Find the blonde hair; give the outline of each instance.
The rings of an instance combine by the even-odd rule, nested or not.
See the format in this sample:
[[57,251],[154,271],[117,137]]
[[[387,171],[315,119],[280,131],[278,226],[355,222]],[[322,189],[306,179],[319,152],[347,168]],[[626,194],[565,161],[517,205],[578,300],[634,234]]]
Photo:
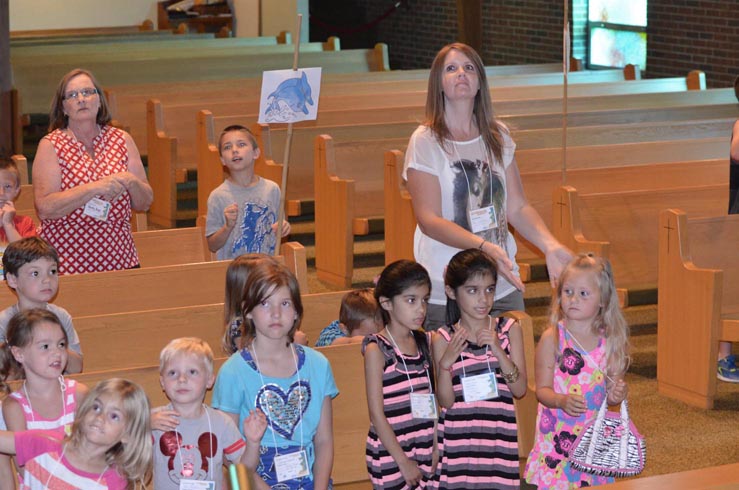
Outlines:
[[629,327],[620,308],[612,273],[610,262],[606,259],[589,254],[579,254],[567,265],[560,276],[558,286],[552,297],[550,321],[553,326],[565,318],[561,305],[561,298],[563,286],[570,274],[576,271],[591,273],[596,283],[600,293],[601,306],[592,325],[594,335],[605,337],[606,343],[607,375],[620,375],[626,372],[630,363]]
[[147,477],[151,468],[153,455],[150,428],[150,404],[145,392],[137,383],[121,378],[112,378],[98,383],[87,395],[77,407],[71,433],[67,440],[74,447],[80,447],[84,437],[84,430],[82,426],[85,416],[91,411],[96,400],[102,395],[114,396],[121,402],[121,409],[125,418],[125,429],[123,433],[128,437],[127,443],[120,441],[106,452],[106,461],[110,466],[114,466],[129,482],[144,481]]
[[[227,269],[225,287],[224,312],[224,333],[222,339],[222,348],[225,353],[232,355],[235,351],[232,345],[232,340],[230,327],[232,323],[237,320],[241,320],[242,314],[241,307],[243,299],[246,283],[250,273],[259,267],[271,263],[278,263],[276,259],[269,255],[258,253],[247,253],[239,256],[232,260]],[[242,324],[241,331],[241,337],[245,336]]]
[[473,118],[484,142],[486,149],[495,158],[491,163],[502,161],[503,145],[503,134],[508,132],[507,127],[496,118],[493,108],[484,64],[476,51],[471,47],[462,43],[453,43],[445,46],[438,52],[432,63],[429,76],[425,112],[425,125],[430,128],[440,145],[446,150],[450,147],[447,141],[451,139],[451,131],[445,121],[445,99],[442,82],[445,59],[449,52],[456,50],[468,57],[474,66],[479,82],[479,90],[475,96],[473,110]]
[[214,371],[213,366],[214,353],[208,343],[201,339],[196,337],[184,337],[171,340],[163,349],[160,354],[160,375],[164,372],[167,364],[174,358],[180,355],[187,354],[197,356],[204,363],[208,376],[212,375]]

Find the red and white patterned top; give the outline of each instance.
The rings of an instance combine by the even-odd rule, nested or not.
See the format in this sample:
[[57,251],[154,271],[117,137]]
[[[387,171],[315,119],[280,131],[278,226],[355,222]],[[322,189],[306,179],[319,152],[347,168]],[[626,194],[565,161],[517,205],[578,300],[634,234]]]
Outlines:
[[[127,191],[113,202],[106,222],[84,215],[84,205],[62,218],[42,220],[39,235],[57,249],[60,259],[59,274],[70,274],[124,269],[136,266],[139,262],[131,231],[131,200]],[[109,175],[128,171],[128,154],[124,131],[106,125],[93,141],[94,159],[84,150],[83,145],[65,131],[57,129],[45,137],[53,144],[61,170],[61,191],[99,180]]]

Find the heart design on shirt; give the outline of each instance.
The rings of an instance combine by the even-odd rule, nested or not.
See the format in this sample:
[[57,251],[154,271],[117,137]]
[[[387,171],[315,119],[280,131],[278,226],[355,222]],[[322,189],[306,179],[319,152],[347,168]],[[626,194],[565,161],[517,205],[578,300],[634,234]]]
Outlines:
[[307,380],[300,380],[291,384],[286,393],[281,387],[275,384],[267,384],[261,388],[257,395],[256,406],[266,415],[269,426],[277,433],[286,439],[291,439],[296,428],[307,408],[311,397],[311,389]]

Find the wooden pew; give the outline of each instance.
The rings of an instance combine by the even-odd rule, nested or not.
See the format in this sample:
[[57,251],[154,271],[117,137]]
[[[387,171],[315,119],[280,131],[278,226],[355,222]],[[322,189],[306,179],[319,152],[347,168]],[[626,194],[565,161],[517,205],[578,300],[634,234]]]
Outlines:
[[738,487],[739,481],[739,463],[703,468],[700,469],[626,480],[603,486],[602,488],[609,490],[637,490],[668,489],[672,490],[721,489],[734,489]]
[[[20,182],[22,186],[22,195],[24,190],[29,183],[29,175],[28,164],[27,160],[25,156],[20,154],[16,154],[11,156],[11,158],[15,163],[18,168],[19,173],[20,177]],[[33,207],[33,197],[32,193],[25,192],[31,195],[30,207]],[[25,202],[23,208],[26,208],[30,206],[25,206]]]
[[[567,183],[587,193],[623,191],[650,188],[658,185],[677,186],[722,184],[728,177],[725,157],[700,160],[704,156],[717,156],[725,153],[721,148],[722,139],[707,139],[703,140],[671,142],[654,142],[604,146],[571,148],[566,175]],[[410,197],[400,176],[404,162],[404,152],[393,150],[385,153],[385,214],[384,223],[386,264],[402,258],[413,259],[413,235],[416,225]],[[547,225],[551,225],[551,202],[548,197],[556,187],[563,184],[561,170],[555,167],[560,165],[561,151],[553,150],[525,150],[517,153],[517,159],[525,192],[530,202],[540,214]],[[522,280],[527,281],[530,276],[529,264],[525,262],[538,254],[517,235],[518,257]]]
[[207,246],[204,229],[196,226],[192,227],[147,231],[134,232],[133,236],[140,262],[142,268],[154,267],[212,261],[214,259]]
[[[250,79],[199,81],[174,81],[170,83],[127,85],[107,88],[109,103],[114,106],[113,117],[129,128],[142,154],[148,154],[145,132],[146,126],[146,102],[153,97],[166,106],[196,104],[189,113],[183,116],[172,116],[191,122],[195,113],[202,109],[207,109],[221,116],[217,105],[232,99],[231,105],[239,105],[251,100],[251,110],[241,109],[239,113],[255,113],[261,90],[261,78]],[[423,80],[403,80],[397,71],[386,71],[373,73],[370,81],[355,74],[338,74],[324,73],[322,77],[322,99],[320,110],[324,109],[327,97],[365,96],[355,103],[391,105],[407,105],[412,102],[419,107],[424,104],[428,70]],[[665,79],[639,80],[625,84],[621,71],[578,72],[569,91],[570,97],[607,94],[685,91],[688,87],[685,77]],[[541,75],[526,75],[530,65],[521,65],[521,74],[492,75],[501,69],[511,67],[486,67],[495,87],[492,91],[494,101],[516,98],[556,98],[562,95],[561,80],[556,73]],[[609,82],[600,81],[605,75],[621,81]],[[386,97],[366,97],[386,93]],[[340,101],[338,107],[346,107],[346,102]],[[349,76],[359,79],[354,81],[347,81]],[[532,81],[539,85],[523,85]]]
[[661,212],[659,222],[658,324],[657,365],[658,390],[662,394],[700,408],[712,409],[717,386],[716,369],[718,341],[739,342],[739,255],[735,252],[739,239],[739,215],[726,215],[726,200],[722,212],[717,215],[701,218],[690,217],[684,210],[668,209]]
[[92,45],[100,43],[125,43],[148,42],[163,40],[167,40],[176,36],[177,40],[192,39],[215,39],[215,33],[178,33],[174,31],[139,31],[134,33],[120,34],[110,34],[67,36],[46,36],[22,38],[15,38],[11,37],[10,42],[11,49],[23,47],[34,47],[54,45]]
[[669,188],[594,194],[579,194],[574,187],[562,186],[554,192],[552,202],[552,233],[564,244],[577,252],[591,252],[608,258],[612,264],[616,286],[621,289],[656,288],[658,280],[658,217],[660,210],[677,206],[696,216],[710,216],[725,213],[728,200],[728,184]]
[[[379,183],[377,167],[373,162],[379,163],[382,152],[388,148],[375,141],[368,142],[361,153],[366,156],[360,158],[352,141],[337,145],[327,134],[316,137],[315,156],[315,174],[316,268],[319,279],[346,288],[352,283],[354,235],[364,235],[382,231],[384,226],[380,217],[396,213],[397,208],[385,208],[381,193],[399,188],[392,182]],[[662,187],[684,185],[719,184],[728,182],[726,158],[685,165],[679,162],[662,166],[638,166],[621,168],[581,169],[570,171],[568,178],[590,192],[625,190],[633,187],[633,178],[643,179],[645,189],[651,182]],[[551,203],[548,198],[561,176],[560,170],[532,174],[522,173],[522,182],[532,205],[540,212],[546,224],[551,222]],[[407,251],[412,250],[412,234],[409,228],[402,232],[396,230],[386,236],[386,242],[400,240],[399,249]],[[519,239],[519,259],[535,259],[539,254],[530,247],[522,247]],[[675,176],[664,178],[661,172],[679,172]],[[398,249],[392,242],[389,248],[392,252]],[[348,149],[339,155],[342,145]],[[688,173],[684,172],[686,167],[692,170]],[[406,225],[412,225],[413,221],[406,221]]]
[[[87,62],[85,67],[92,71],[102,86],[111,88],[120,85],[148,83],[167,83],[173,80],[205,80],[235,78],[261,77],[263,70],[283,69],[292,65],[293,52],[291,48],[282,52],[275,53],[263,52],[286,49],[279,46],[258,47],[259,54],[241,53],[245,48],[235,48],[240,54],[231,52],[199,54],[167,60],[151,56],[131,55],[129,59],[115,60],[105,59]],[[23,113],[47,113],[48,103],[60,78],[66,73],[80,64],[80,59],[61,60],[53,63],[46,57],[43,64],[31,59],[28,63],[13,63],[15,86],[21,92]],[[301,54],[301,64],[308,66],[321,66],[324,73],[337,73],[388,69],[386,45],[379,45],[374,49],[355,49],[335,51],[307,52]]]
[[[54,301],[68,310],[73,317],[177,307],[201,304],[210,304],[222,301],[225,282],[225,272],[230,261],[211,261],[206,262],[74,275],[64,275],[59,278],[59,291]],[[294,272],[300,266],[305,264],[305,251],[301,245],[292,242],[283,244],[282,251],[286,266]],[[16,296],[10,287],[0,289],[0,307],[6,308],[17,302]]]
[[[223,289],[228,261],[214,261],[209,262],[181,265],[61,276],[59,280],[59,291],[54,302],[67,309],[73,317],[185,306],[196,304],[216,303],[223,300]],[[17,302],[16,296],[9,287],[0,289],[0,305],[5,308]]]
[[[618,117],[618,121],[612,123],[617,117],[611,112],[570,115],[570,124],[576,125],[579,116],[587,126],[571,127],[568,131],[568,146],[590,145],[603,138],[591,136],[604,130],[606,125],[613,130],[608,132],[603,144],[629,142],[639,123],[637,141],[668,139],[656,135],[668,122],[676,125],[683,121],[679,130],[669,132],[676,135],[671,139],[683,139],[713,136],[724,136],[728,126],[721,127],[724,123],[712,127],[716,132],[710,132],[708,124],[694,125],[688,119],[700,119],[700,112],[708,119],[714,119],[711,112],[722,110],[727,122],[739,115],[736,103],[719,108],[709,106],[699,109],[662,109],[624,110]],[[305,184],[313,179],[312,164],[307,156],[312,154],[313,140],[319,134],[330,134],[337,142],[370,140],[405,139],[402,149],[407,142],[407,138],[417,126],[417,122],[390,121],[384,124],[378,122],[362,124],[352,123],[323,126],[295,126],[291,154],[291,169],[288,178],[288,200],[299,200],[310,199],[310,190]],[[518,150],[550,147],[554,148],[561,147],[561,124],[559,116],[546,117],[530,115],[518,118],[513,134]],[[281,128],[269,128],[269,136],[262,130],[261,149],[265,160],[282,161],[285,138],[285,130]],[[227,124],[233,122],[236,118],[224,118],[210,134],[216,135]],[[204,136],[199,136],[198,141],[200,145],[198,151],[202,159]],[[601,130],[597,129],[598,120],[605,121]],[[386,145],[385,149],[402,147],[397,144]],[[649,119],[666,124],[656,124],[645,122]],[[375,175],[381,174],[380,170],[375,162]],[[541,130],[547,141],[540,137],[536,130]],[[203,165],[202,169],[213,169],[213,165]],[[374,154],[372,161],[379,162]],[[395,134],[388,134],[391,127]],[[514,122],[513,118],[503,119]],[[204,126],[199,125],[201,133]]]
[[92,36],[90,37],[100,36],[130,34],[135,34],[141,32],[149,32],[154,30],[153,22],[147,19],[138,25],[82,28],[48,29],[36,30],[20,30],[10,31],[9,35],[10,39],[62,38],[69,36]]
[[[75,328],[79,335],[84,354],[84,371],[101,371],[150,365],[157,360],[160,348],[175,337],[192,336],[201,338],[208,342],[216,353],[222,353],[221,340],[223,333],[224,293],[221,285],[219,301],[211,304],[195,304],[170,308],[159,308],[148,310],[120,312],[74,317]],[[301,295],[304,311],[300,329],[307,335],[310,345],[314,345],[323,329],[338,318],[341,299],[347,291]],[[105,345],[115,345],[116,349],[106,349]]]

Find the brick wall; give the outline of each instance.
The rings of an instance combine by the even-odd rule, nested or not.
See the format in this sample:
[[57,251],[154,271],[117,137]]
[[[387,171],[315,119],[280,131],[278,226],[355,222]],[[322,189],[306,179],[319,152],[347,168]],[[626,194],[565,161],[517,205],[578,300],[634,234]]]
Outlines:
[[692,69],[700,69],[706,72],[709,87],[723,87],[732,86],[734,78],[739,74],[739,0],[649,0],[648,7],[647,55],[648,77],[679,76]]
[[[644,77],[684,76],[690,69],[701,69],[706,72],[709,87],[730,87],[735,76],[739,74],[739,0],[648,0],[648,71]],[[562,2],[555,0],[483,0],[483,47],[481,55],[487,65],[504,64],[557,62],[561,60]],[[425,68],[429,66],[434,54],[441,46],[456,39],[456,0],[407,0],[397,11],[371,31],[370,38],[389,44],[391,67],[395,69]],[[343,5],[351,4],[365,13],[365,21],[373,20],[392,6],[393,0],[338,0]],[[315,2],[329,5],[331,0],[315,1],[310,6],[317,16],[322,14],[313,7]],[[576,17],[581,10],[582,0],[574,0]],[[583,40],[581,31],[576,31],[573,38],[576,43]],[[584,53],[576,52],[579,57],[584,57]]]

